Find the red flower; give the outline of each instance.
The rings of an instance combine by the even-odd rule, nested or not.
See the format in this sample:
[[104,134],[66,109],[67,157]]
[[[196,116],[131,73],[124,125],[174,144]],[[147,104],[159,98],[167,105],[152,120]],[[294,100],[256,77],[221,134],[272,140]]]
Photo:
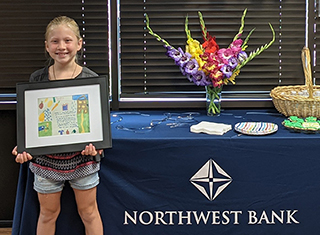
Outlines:
[[212,53],[213,53],[219,50],[219,47],[215,40],[215,37],[209,36],[208,40],[205,41],[202,45],[202,46],[205,50],[205,52]]
[[224,74],[218,69],[216,69],[210,73],[209,76],[211,80],[214,87],[219,87],[223,84],[222,79],[224,78]]

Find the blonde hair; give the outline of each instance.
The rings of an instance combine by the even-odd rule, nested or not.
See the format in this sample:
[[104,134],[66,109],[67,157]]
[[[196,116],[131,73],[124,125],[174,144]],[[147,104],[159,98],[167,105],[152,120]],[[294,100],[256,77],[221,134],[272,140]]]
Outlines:
[[48,40],[48,36],[51,30],[55,27],[61,25],[65,25],[71,29],[74,33],[78,40],[82,39],[80,35],[80,32],[78,24],[73,19],[66,16],[59,16],[50,21],[48,25],[47,26],[45,36],[45,40]]
[[[65,25],[71,29],[74,33],[78,40],[78,41],[82,39],[81,35],[80,37],[80,32],[79,27],[75,20],[66,16],[59,16],[50,21],[46,28],[45,36],[45,40],[48,41],[48,38],[50,33],[53,29],[53,28],[61,25]],[[49,57],[47,62],[48,66],[51,64],[52,64],[52,58],[49,56],[47,51],[45,51],[47,57],[48,56]],[[83,48],[81,48],[80,53],[80,57],[78,54],[75,59],[78,64],[79,59],[80,58],[83,52]]]

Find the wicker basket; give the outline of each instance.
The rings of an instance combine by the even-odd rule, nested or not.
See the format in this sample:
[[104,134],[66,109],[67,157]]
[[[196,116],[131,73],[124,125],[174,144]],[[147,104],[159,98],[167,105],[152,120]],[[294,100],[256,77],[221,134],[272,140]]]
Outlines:
[[301,57],[304,71],[305,79],[305,85],[287,86],[278,86],[271,90],[270,95],[272,98],[275,108],[281,113],[286,116],[297,116],[301,118],[305,118],[311,116],[315,117],[320,118],[320,86],[313,85],[312,81],[312,77],[310,59],[310,52],[308,48],[304,47],[302,50]]

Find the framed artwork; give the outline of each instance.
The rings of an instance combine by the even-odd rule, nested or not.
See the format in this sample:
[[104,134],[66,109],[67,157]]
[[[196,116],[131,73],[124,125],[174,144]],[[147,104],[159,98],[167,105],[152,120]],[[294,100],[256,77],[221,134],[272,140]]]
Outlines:
[[83,150],[86,145],[90,143],[94,144],[97,149],[112,148],[112,142],[110,124],[110,112],[108,91],[108,80],[106,76],[101,76],[97,77],[43,82],[25,83],[17,84],[17,140],[18,152],[26,151],[32,155],[48,154],[79,151]]

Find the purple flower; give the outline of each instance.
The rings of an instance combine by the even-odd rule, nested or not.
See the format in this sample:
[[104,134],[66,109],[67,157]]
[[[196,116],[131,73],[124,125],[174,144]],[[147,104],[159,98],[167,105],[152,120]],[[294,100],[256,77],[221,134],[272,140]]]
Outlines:
[[238,65],[238,61],[237,58],[233,57],[231,57],[228,61],[228,65],[233,69]]
[[212,81],[210,77],[209,76],[205,76],[205,79],[203,80],[204,84],[204,86],[212,85]]
[[[179,67],[182,74],[182,75],[187,76],[188,74],[186,72],[184,67]],[[189,76],[188,78],[191,82],[192,80],[193,79],[190,80]],[[191,76],[192,78],[192,75]]]
[[211,82],[210,78],[208,78],[202,70],[198,70],[194,75],[193,73],[192,80],[197,86],[201,85],[199,86],[206,86],[211,84]]
[[231,66],[229,65],[225,65],[219,70],[228,78],[230,78],[232,76],[233,70]]
[[186,63],[184,68],[186,73],[189,74],[195,74],[198,70],[199,66],[197,61],[195,59],[191,59],[193,60],[190,60]]
[[176,49],[172,47],[166,46],[167,51],[166,54],[169,57],[175,60],[176,63],[181,59],[182,55],[179,50]]
[[240,53],[239,51],[238,58],[238,59],[241,65],[247,58],[248,58],[247,53],[243,51],[241,51]]
[[182,56],[181,56],[180,60],[176,61],[176,64],[181,67],[184,67],[187,62],[191,59],[191,54],[183,52],[183,50],[179,47],[178,49]]
[[191,74],[185,74],[183,75],[187,75],[186,76],[190,82],[193,82],[193,75]]

